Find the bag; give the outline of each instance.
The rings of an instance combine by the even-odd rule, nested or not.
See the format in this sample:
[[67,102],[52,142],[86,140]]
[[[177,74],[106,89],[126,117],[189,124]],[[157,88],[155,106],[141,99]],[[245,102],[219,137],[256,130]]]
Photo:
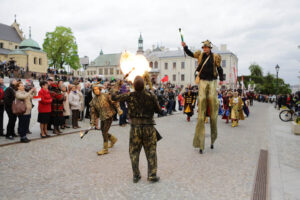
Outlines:
[[12,110],[13,114],[18,115],[23,115],[26,111],[26,105],[24,101],[17,99],[16,98],[13,102],[12,106]]
[[0,105],[4,105],[4,91],[2,87],[0,87]]
[[208,56],[205,61],[202,65],[202,66],[196,78],[195,83],[197,86],[200,82],[200,74],[204,66],[207,62],[209,60],[210,56]]

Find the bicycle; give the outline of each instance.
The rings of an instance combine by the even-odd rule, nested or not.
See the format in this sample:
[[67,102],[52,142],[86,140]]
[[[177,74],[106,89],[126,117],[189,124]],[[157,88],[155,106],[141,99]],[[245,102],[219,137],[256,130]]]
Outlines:
[[300,106],[298,103],[297,107],[298,105],[297,113],[296,111],[292,109],[284,110],[279,113],[279,117],[282,121],[286,122],[293,121],[299,116],[300,116]]

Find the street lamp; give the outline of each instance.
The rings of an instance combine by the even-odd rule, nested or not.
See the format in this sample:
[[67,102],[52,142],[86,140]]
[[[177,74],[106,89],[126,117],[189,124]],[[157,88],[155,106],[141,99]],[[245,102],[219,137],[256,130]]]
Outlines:
[[276,74],[276,88],[277,86],[276,91],[277,91],[276,94],[278,94],[278,76],[279,70],[280,68],[278,64],[275,66]]

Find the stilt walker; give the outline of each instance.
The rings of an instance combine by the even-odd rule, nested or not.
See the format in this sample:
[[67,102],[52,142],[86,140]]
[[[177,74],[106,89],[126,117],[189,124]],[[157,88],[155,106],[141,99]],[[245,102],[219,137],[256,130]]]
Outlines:
[[196,70],[198,73],[196,79],[196,84],[198,84],[199,92],[198,116],[198,120],[196,128],[193,143],[194,148],[200,148],[200,154],[202,154],[205,146],[205,126],[204,126],[206,110],[208,104],[210,111],[210,116],[211,138],[211,149],[215,148],[214,147],[214,143],[217,138],[217,127],[218,105],[218,101],[216,88],[217,86],[217,80],[218,74],[220,79],[220,84],[222,84],[223,78],[223,71],[221,67],[221,56],[217,54],[211,52],[212,46],[211,42],[208,40],[203,42],[202,48],[204,52],[198,51],[194,53],[190,51],[184,42],[182,42],[182,45],[186,54],[194,58],[198,59],[198,66]]

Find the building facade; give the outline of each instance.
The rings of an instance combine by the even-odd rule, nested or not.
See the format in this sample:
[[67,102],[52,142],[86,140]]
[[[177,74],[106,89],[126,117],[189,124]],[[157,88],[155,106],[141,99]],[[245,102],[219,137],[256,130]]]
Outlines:
[[[163,77],[168,76],[170,83],[183,87],[184,87],[190,84],[194,84],[195,78],[195,71],[198,65],[197,59],[192,58],[184,55],[183,49],[171,50],[157,47],[151,51],[148,50],[145,56],[146,56],[150,63],[151,71],[154,75],[152,77],[157,84]],[[224,87],[227,88],[234,88],[235,77],[237,77],[238,67],[238,59],[236,55],[228,50],[227,49],[226,45],[221,45],[220,49],[215,46],[213,47],[212,52],[220,54],[222,58],[222,63],[221,63],[224,73],[225,78]],[[191,48],[192,52],[196,49]]]
[[20,67],[27,71],[33,72],[46,73],[48,68],[48,62],[47,55],[40,47],[38,43],[31,38],[31,31],[29,31],[29,38],[27,39],[24,38],[23,33],[19,26],[16,21],[10,26],[4,24],[0,24],[0,64],[3,64],[12,61],[19,67]]
[[104,54],[102,50],[101,49],[99,56],[94,60],[89,65],[86,70],[86,77],[94,77],[98,76],[104,78],[108,80],[114,79],[118,79],[122,78],[122,75],[120,69],[120,63],[121,53],[109,54]]

